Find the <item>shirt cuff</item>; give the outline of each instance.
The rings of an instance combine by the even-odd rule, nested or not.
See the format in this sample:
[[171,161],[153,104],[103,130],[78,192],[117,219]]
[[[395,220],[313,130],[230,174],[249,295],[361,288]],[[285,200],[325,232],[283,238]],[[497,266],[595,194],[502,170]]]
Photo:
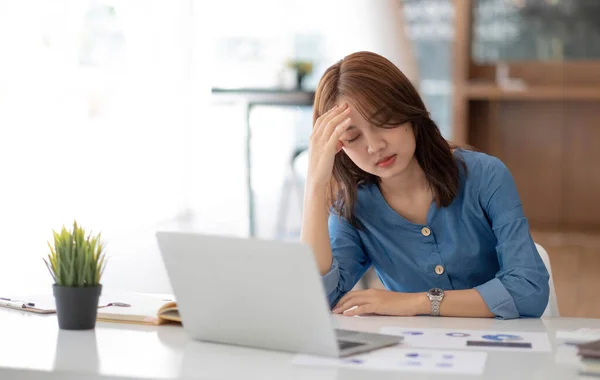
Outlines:
[[513,298],[503,284],[497,277],[475,288],[478,291],[491,312],[495,314],[498,318],[505,319],[512,319],[521,317],[519,313]]
[[322,276],[323,283],[324,289],[330,305],[332,308],[337,300],[337,291],[340,276],[338,264],[334,260],[331,268],[329,272]]

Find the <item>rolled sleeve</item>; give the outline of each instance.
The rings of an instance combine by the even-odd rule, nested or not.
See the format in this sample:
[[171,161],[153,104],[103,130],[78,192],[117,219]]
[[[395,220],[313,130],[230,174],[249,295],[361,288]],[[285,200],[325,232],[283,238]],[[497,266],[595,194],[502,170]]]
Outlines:
[[519,318],[520,316],[518,309],[511,294],[507,290],[498,278],[495,278],[479,286],[475,287],[492,313],[494,313],[498,318],[505,319],[510,319]]
[[323,283],[330,306],[333,307],[344,294],[352,289],[369,267],[371,265],[371,261],[365,253],[357,230],[349,223],[344,219],[333,213],[329,217],[328,226],[333,257],[332,266],[329,272],[322,276]]
[[501,318],[540,317],[547,306],[549,294],[549,274],[536,248],[529,231],[529,224],[523,213],[521,202],[512,176],[504,164],[500,160],[493,158],[489,163],[487,180],[482,185],[480,197],[483,207],[491,221],[493,231],[497,241],[496,250],[500,269],[494,279],[476,288],[492,312]]
[[339,268],[336,261],[335,259],[329,272],[322,276],[323,284],[330,305],[332,306],[337,300],[338,294],[336,291],[338,287],[340,276]]

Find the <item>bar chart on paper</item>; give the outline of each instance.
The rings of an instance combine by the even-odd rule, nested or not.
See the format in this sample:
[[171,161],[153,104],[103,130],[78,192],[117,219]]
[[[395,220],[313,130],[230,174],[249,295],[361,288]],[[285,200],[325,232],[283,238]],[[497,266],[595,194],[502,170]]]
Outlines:
[[404,345],[415,347],[421,347],[451,349],[487,349],[510,350],[544,352],[549,352],[551,348],[547,334],[540,332],[519,332],[468,330],[455,330],[424,328],[420,329],[410,329],[394,326],[381,327],[379,332],[383,334],[404,336]]

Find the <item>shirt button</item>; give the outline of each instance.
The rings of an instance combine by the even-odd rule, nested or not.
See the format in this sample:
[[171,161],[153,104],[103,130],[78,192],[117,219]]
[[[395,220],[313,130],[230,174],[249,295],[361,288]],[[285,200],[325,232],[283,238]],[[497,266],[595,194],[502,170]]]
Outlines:
[[429,236],[431,234],[431,230],[427,227],[423,227],[421,231],[422,235],[425,236]]
[[440,265],[437,265],[435,268],[435,273],[439,275],[443,274],[444,272],[444,267]]

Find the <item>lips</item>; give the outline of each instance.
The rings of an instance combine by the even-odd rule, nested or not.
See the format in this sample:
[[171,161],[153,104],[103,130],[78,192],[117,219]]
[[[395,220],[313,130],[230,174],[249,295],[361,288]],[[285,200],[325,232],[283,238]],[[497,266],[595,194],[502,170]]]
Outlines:
[[378,165],[389,160],[396,155],[394,154],[392,155],[390,155],[382,158],[376,162],[376,165]]

